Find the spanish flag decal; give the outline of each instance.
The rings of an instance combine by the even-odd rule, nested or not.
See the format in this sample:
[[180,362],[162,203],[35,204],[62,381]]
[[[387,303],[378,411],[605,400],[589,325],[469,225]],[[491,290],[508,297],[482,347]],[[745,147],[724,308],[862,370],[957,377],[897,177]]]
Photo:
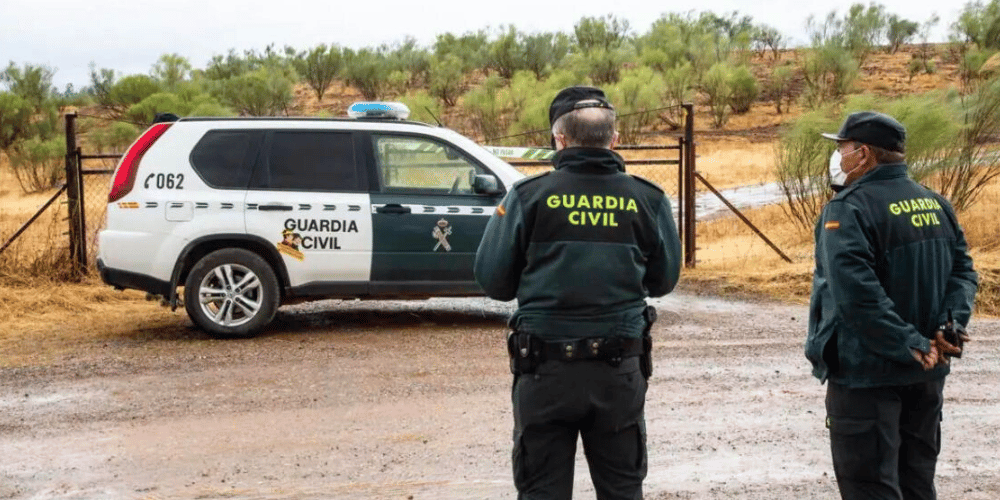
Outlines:
[[840,225],[839,221],[829,221],[825,223],[824,228],[827,230],[832,230],[839,229]]
[[506,214],[506,210],[502,204],[499,204],[496,209],[496,213],[501,216],[503,216]]

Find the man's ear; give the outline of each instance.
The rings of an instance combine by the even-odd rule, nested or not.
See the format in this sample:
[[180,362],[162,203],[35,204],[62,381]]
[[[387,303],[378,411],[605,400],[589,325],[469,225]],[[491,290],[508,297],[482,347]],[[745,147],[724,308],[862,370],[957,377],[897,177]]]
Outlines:
[[616,130],[613,136],[609,149],[613,149],[619,144],[619,140],[620,136],[617,130]]
[[559,151],[566,148],[567,143],[565,134],[554,133],[553,136],[554,150]]

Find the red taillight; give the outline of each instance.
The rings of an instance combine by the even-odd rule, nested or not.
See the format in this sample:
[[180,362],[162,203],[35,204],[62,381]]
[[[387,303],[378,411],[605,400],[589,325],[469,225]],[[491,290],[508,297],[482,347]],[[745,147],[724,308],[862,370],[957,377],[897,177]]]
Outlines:
[[115,176],[109,195],[109,203],[115,202],[129,193],[133,188],[139,163],[144,154],[161,135],[170,127],[173,123],[161,123],[153,126],[145,132],[126,154]]

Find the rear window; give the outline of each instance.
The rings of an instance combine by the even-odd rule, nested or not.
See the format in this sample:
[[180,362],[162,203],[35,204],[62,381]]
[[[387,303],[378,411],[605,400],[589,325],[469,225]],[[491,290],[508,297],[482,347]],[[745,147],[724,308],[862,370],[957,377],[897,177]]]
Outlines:
[[355,159],[353,140],[351,132],[305,131],[274,131],[261,174],[254,182],[255,188],[319,191],[359,191],[361,186]]
[[193,167],[208,185],[218,188],[232,188],[245,189],[249,183],[253,158],[256,154],[262,132],[255,131],[213,130],[208,132],[194,147],[190,157]]

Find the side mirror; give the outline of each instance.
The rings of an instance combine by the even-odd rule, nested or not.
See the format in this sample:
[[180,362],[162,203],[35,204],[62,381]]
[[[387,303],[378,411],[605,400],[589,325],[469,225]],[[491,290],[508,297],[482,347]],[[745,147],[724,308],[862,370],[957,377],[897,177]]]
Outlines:
[[501,193],[498,181],[496,177],[492,175],[475,175],[472,181],[473,192],[477,194],[495,195]]

